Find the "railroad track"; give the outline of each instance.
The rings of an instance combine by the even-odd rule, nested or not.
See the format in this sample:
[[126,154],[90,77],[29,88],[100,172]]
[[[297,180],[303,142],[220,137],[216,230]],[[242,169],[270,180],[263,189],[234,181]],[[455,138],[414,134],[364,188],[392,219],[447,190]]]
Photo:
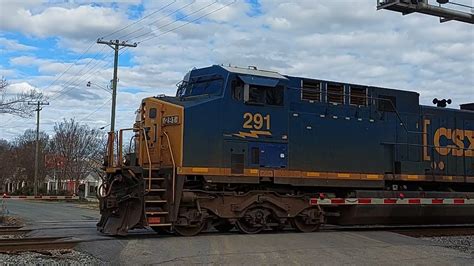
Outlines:
[[474,235],[474,224],[457,224],[453,225],[405,225],[383,226],[375,225],[377,226],[327,226],[323,227],[321,231],[387,231],[396,233],[412,237],[426,237],[449,236],[463,236]]
[[423,237],[430,237],[453,236],[467,236],[474,235],[474,227],[467,227],[465,228],[420,228],[406,229],[390,230],[392,232],[412,237],[420,238]]
[[0,239],[0,252],[9,252],[32,251],[57,250],[60,249],[71,249],[81,241],[77,240],[73,240],[68,237],[28,237],[26,238],[4,239]]
[[0,226],[0,236],[11,235],[25,235],[30,232],[33,230],[27,229],[22,229],[21,230],[22,226]]

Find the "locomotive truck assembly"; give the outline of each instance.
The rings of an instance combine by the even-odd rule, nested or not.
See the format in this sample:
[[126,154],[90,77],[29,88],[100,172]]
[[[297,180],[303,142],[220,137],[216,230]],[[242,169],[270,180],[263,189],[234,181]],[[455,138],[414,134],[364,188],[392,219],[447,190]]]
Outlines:
[[[419,105],[419,94],[413,92],[285,75],[252,67],[246,68],[215,65],[190,71],[179,84],[176,97],[162,96],[145,98],[140,105],[133,127],[109,133],[108,152],[105,164],[106,176],[99,191],[101,218],[97,226],[100,232],[113,235],[125,235],[129,230],[149,226],[158,232],[172,232],[187,236],[195,235],[211,225],[221,232],[235,228],[244,233],[256,233],[268,229],[277,230],[291,226],[299,231],[309,232],[318,230],[322,224],[453,224],[474,223],[474,104],[463,104],[460,110]],[[125,131],[133,132],[133,138],[124,140]]]

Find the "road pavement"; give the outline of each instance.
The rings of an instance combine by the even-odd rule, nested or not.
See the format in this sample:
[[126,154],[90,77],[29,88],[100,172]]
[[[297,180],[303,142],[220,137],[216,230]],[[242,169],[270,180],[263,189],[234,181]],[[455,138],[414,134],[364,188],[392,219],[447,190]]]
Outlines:
[[255,235],[243,235],[236,232],[221,234],[212,232],[193,237],[160,236],[150,231],[143,230],[134,232],[129,236],[116,238],[103,236],[96,232],[95,225],[99,216],[97,211],[80,208],[71,203],[14,201],[7,201],[7,206],[11,214],[23,217],[30,228],[42,228],[33,232],[34,235],[67,235],[91,241],[82,243],[76,248],[80,251],[88,253],[107,263],[129,265],[154,264],[176,265],[191,264],[220,264],[243,265],[276,264],[323,265],[339,265],[343,264],[360,265],[398,265],[402,264],[433,265],[473,265],[474,259],[469,254],[436,245],[432,242],[383,231],[326,231],[314,233],[297,233],[293,232],[273,233],[266,233]]

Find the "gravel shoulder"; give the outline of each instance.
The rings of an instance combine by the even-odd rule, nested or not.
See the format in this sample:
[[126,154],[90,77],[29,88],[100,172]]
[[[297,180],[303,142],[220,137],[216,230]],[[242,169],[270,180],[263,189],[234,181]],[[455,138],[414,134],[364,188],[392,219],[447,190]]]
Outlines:
[[473,259],[474,261],[474,236],[470,235],[471,236],[449,236],[435,237],[431,237],[421,238],[423,239],[431,242],[439,246],[440,246],[457,250],[465,253],[470,255]]
[[4,254],[0,253],[0,264],[3,265],[105,265],[107,264],[94,257],[88,254],[80,252],[73,250],[57,250],[53,251],[50,251],[38,253],[36,252],[24,252],[16,254]]

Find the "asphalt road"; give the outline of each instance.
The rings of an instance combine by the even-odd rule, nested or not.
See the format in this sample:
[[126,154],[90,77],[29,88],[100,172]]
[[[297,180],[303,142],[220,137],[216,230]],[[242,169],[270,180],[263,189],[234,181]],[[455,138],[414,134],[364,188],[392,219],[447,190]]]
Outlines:
[[302,233],[286,232],[277,234],[269,233],[254,235],[244,235],[237,233],[220,234],[214,233],[207,233],[194,237],[159,236],[150,231],[138,231],[127,237],[116,238],[101,236],[96,232],[95,226],[98,216],[98,211],[79,208],[74,204],[63,203],[18,201],[8,200],[7,206],[11,214],[23,217],[30,227],[41,229],[33,231],[33,235],[67,235],[91,241],[80,244],[76,249],[90,254],[108,263],[128,265],[153,264],[181,265],[186,264],[221,264],[244,265],[274,264],[319,265],[398,265],[402,264],[414,265],[473,265],[474,258],[467,254],[455,250],[437,246],[431,242],[383,231],[332,231],[313,233]]

